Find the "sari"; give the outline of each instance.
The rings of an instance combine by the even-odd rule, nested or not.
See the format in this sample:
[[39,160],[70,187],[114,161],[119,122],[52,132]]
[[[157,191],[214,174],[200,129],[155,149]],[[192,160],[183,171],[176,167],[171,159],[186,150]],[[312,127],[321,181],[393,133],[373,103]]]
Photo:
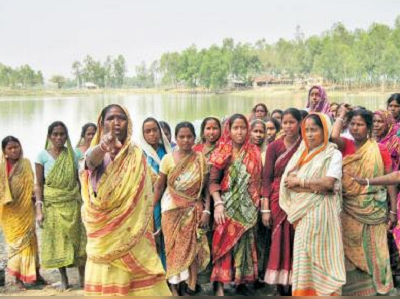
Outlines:
[[29,160],[21,157],[12,168],[9,172],[7,162],[3,155],[0,164],[0,222],[5,236],[5,240],[8,246],[8,255],[7,272],[16,278],[26,283],[34,283],[37,279],[36,270],[39,266],[38,249],[37,239],[35,231],[35,214],[32,199],[34,184],[34,178],[32,168]]
[[344,235],[343,240],[346,261],[346,271],[347,281],[343,288],[343,295],[366,296],[389,293],[393,288],[393,282],[388,247],[386,222],[388,209],[386,188],[378,186],[363,186],[356,183],[348,174],[349,173],[359,177],[372,178],[384,175],[384,166],[378,144],[374,141],[368,139],[364,145],[353,154],[346,156],[343,160],[343,200],[342,223]]
[[[330,111],[330,104],[325,90],[323,87],[315,85],[316,86],[313,86],[309,89],[307,105],[306,108],[307,108],[309,113],[316,112],[322,113],[328,115],[329,117],[333,117]],[[319,90],[321,98],[320,102],[318,103],[316,107],[311,107],[310,94],[313,88],[314,90],[315,88]]]
[[[128,135],[120,151],[112,162],[111,160],[104,168],[103,164],[92,170],[85,170],[81,176],[83,204],[82,214],[87,233],[87,253],[88,257],[85,276],[85,295],[130,295],[135,296],[170,295],[165,279],[163,267],[157,253],[153,232],[152,185],[150,171],[147,165],[143,151],[131,143],[132,129],[132,122],[126,109],[121,107],[127,115],[128,121]],[[99,129],[92,141],[91,148],[98,145],[103,133],[101,116],[98,121]]]
[[274,285],[291,285],[292,277],[293,244],[294,236],[293,226],[288,222],[286,213],[281,208],[279,204],[279,197],[281,178],[285,170],[287,165],[294,154],[297,150],[301,142],[300,136],[297,141],[290,148],[286,148],[284,144],[284,138],[279,139],[271,143],[268,147],[267,153],[268,159],[264,168],[265,179],[263,178],[264,183],[262,195],[270,200],[270,205],[272,222],[271,245],[269,252],[269,257],[265,273],[264,280],[266,283]]
[[166,155],[162,162],[160,171],[168,177],[167,184],[167,188],[162,198],[162,230],[165,237],[166,245],[167,271],[167,278],[171,284],[176,284],[187,279],[190,290],[196,290],[197,274],[205,270],[210,260],[210,251],[205,230],[198,227],[203,211],[202,192],[205,185],[205,177],[208,172],[205,158],[201,153],[193,152],[173,167],[174,162],[172,154]]
[[341,155],[335,144],[328,142],[332,126],[329,118],[324,114],[317,113],[323,125],[324,135],[324,144],[310,152],[305,135],[304,121],[302,127],[303,141],[298,150],[292,157],[287,166],[281,182],[279,201],[281,208],[287,213],[288,221],[292,224],[296,224],[294,241],[292,289],[293,296],[320,296],[341,295],[341,290],[346,280],[343,244],[337,240],[342,240],[340,217],[342,199],[340,178],[336,180],[334,193],[324,194],[317,194],[310,192],[304,192],[298,193],[289,189],[284,186],[284,181],[289,175],[294,174],[301,179],[318,179],[327,176],[331,163],[335,163],[333,158],[336,153],[340,158],[339,162],[341,167]]
[[[171,146],[161,127],[157,121],[157,125],[160,131],[161,139],[159,147],[156,150],[144,139],[143,128],[140,135],[140,141],[141,147],[145,154],[147,162],[150,167],[151,171],[152,184],[154,185],[156,182],[158,177],[161,161],[163,157],[167,154],[172,152]],[[161,231],[158,237],[156,237],[157,250],[164,268],[165,270],[166,268],[165,243],[163,234],[162,235]],[[161,202],[158,202],[154,209],[153,213],[154,221],[154,228],[156,232],[161,230]]]
[[216,149],[211,156],[210,161],[214,170],[218,172],[223,172],[222,182],[215,189],[210,177],[210,193],[216,190],[221,192],[221,197],[224,203],[226,215],[224,224],[215,225],[212,246],[212,253],[213,269],[211,277],[212,282],[228,283],[234,281],[237,285],[256,281],[258,277],[258,271],[255,232],[257,222],[260,200],[261,178],[261,160],[259,148],[249,142],[250,131],[249,127],[245,141],[236,157],[232,158],[233,146],[229,131],[229,124],[226,122],[223,134]]
[[[86,257],[85,249],[86,243],[86,236],[81,217],[81,198],[78,180],[78,172],[75,161],[75,155],[68,137],[67,142],[67,148],[62,151],[55,161],[47,176],[45,177],[43,199],[43,208],[44,220],[41,239],[41,250],[40,250],[42,266],[49,269],[84,265]],[[49,140],[46,141],[46,151],[50,148]]]
[[[400,157],[400,138],[396,134],[399,126],[396,124],[395,120],[390,112],[382,110],[380,110],[373,113],[381,116],[385,124],[385,136],[377,139],[378,143],[386,146],[386,147],[389,152],[392,162],[392,171],[399,171]],[[391,265],[393,273],[394,274],[399,272],[400,263],[399,261],[400,239],[400,223],[398,222],[396,226],[393,230],[393,234],[388,235],[389,248],[391,261]],[[400,208],[400,193],[398,193],[397,200],[397,208]],[[400,211],[398,211],[399,215],[400,217]]]

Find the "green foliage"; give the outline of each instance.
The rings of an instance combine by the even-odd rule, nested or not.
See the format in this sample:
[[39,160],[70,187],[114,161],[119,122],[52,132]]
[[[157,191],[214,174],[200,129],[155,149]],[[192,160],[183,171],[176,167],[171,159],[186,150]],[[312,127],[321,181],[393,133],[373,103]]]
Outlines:
[[51,79],[50,78],[50,82],[57,84],[57,87],[60,89],[64,86],[67,81],[68,80],[64,77],[60,75],[53,75]]
[[21,88],[25,88],[30,87],[39,86],[43,85],[44,81],[43,75],[42,75],[41,71],[35,71],[28,65],[24,65],[20,67],[16,68],[9,67],[0,63],[0,86],[5,87],[10,87],[14,88],[16,87]]

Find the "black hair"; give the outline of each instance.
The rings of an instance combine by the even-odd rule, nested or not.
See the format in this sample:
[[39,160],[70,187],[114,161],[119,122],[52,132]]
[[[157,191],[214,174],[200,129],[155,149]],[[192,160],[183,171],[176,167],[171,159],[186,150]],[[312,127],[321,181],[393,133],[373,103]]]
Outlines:
[[289,108],[285,110],[282,115],[282,120],[285,115],[290,115],[294,117],[298,122],[299,123],[301,123],[302,119],[302,117],[301,113],[298,109],[294,108]]
[[265,125],[268,122],[272,122],[277,132],[278,133],[281,129],[281,125],[279,121],[274,118],[270,117],[272,118],[267,118],[266,122],[265,120]]
[[362,117],[365,122],[368,129],[368,130],[372,130],[373,124],[373,114],[371,111],[363,109],[359,109],[357,110],[352,110],[349,114],[348,120],[349,118],[350,122],[354,117],[358,116]]
[[300,115],[301,113],[302,120],[303,120],[310,114],[305,110],[300,110]]
[[267,106],[263,103],[259,103],[257,104],[253,107],[252,112],[255,113],[258,106],[262,106],[267,114],[268,114],[269,111],[268,110]]
[[168,123],[164,121],[160,121],[159,123],[162,129],[167,129],[171,135],[171,129]]
[[314,121],[315,125],[316,125],[323,130],[323,125],[321,119],[318,115],[314,114],[310,114],[307,118],[308,119],[312,119]]
[[97,126],[93,123],[89,123],[85,124],[82,128],[81,133],[81,138],[84,138],[87,130],[91,127],[92,127],[96,130],[94,131],[97,131]]
[[175,138],[177,138],[178,134],[180,129],[187,128],[190,130],[194,137],[195,139],[196,137],[195,129],[193,125],[193,124],[187,121],[183,121],[183,122],[178,123],[175,128]]
[[68,137],[69,136],[68,134],[68,130],[66,126],[63,122],[59,121],[56,121],[52,123],[48,128],[48,137],[49,139],[53,131],[56,127],[60,127],[60,126],[64,128],[66,136]]
[[230,130],[235,120],[240,119],[242,119],[246,124],[248,128],[248,121],[246,117],[242,114],[233,114],[229,119],[228,121],[229,127]]
[[399,104],[400,106],[400,93],[395,93],[391,95],[387,101],[387,106],[389,106],[389,105],[392,101],[396,101],[398,105]]
[[19,140],[17,138],[13,136],[9,136],[5,137],[2,141],[2,149],[4,153],[6,146],[7,148],[8,143],[12,142],[16,142],[17,143],[21,146],[21,144]]
[[[115,107],[120,109],[122,110],[121,106],[116,104],[111,104],[107,106],[101,111],[101,124],[103,127],[104,123],[106,114],[113,108]],[[125,115],[125,112],[124,113]]]
[[273,114],[278,113],[282,116],[283,112],[281,109],[276,109],[272,111],[271,116],[271,118]]
[[207,117],[202,121],[200,131],[200,135],[203,142],[204,140],[204,130],[206,126],[208,121],[215,121],[221,132],[220,133],[220,137],[222,133],[222,128],[221,123],[219,119],[215,117]]
[[264,131],[266,131],[266,124],[263,120],[257,119],[252,121],[250,126],[252,131],[254,129],[255,125],[260,124],[264,127]]
[[155,118],[151,117],[146,118],[143,122],[142,127],[142,132],[144,129],[144,125],[149,122],[154,122],[157,126],[159,129],[160,130],[161,130],[160,126],[158,122]]

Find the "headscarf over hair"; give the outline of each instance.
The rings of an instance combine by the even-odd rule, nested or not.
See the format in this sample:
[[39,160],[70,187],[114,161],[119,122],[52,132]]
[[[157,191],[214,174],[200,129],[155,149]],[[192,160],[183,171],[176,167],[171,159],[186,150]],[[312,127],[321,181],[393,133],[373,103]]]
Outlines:
[[[246,165],[247,170],[250,176],[250,185],[258,184],[258,179],[261,172],[261,157],[259,148],[255,145],[250,143],[250,128],[247,120],[245,120],[248,130],[244,143],[241,148],[238,157],[244,152],[245,154],[242,162]],[[220,170],[224,169],[231,159],[233,151],[233,144],[230,132],[230,121],[228,120],[224,125],[223,133],[220,139],[217,147],[211,155],[210,159],[210,163],[218,169]],[[256,190],[259,187],[253,186],[252,190]]]
[[[159,165],[160,165],[161,161],[155,149],[146,141],[144,136],[143,127],[144,123],[143,123],[139,138],[141,147],[146,154],[146,155],[150,157]],[[154,121],[156,124],[160,132],[161,136],[160,141],[160,145],[163,145],[165,150],[167,154],[172,152],[172,148],[165,134],[158,121],[154,119],[151,119],[146,122]]]
[[384,136],[380,137],[377,141],[381,143],[382,142],[384,143],[394,135],[396,135],[397,131],[398,130],[393,130],[395,126],[396,123],[394,118],[392,114],[388,111],[383,110],[379,110],[374,112],[374,115],[378,115],[382,118],[385,125],[385,129]]
[[[102,136],[103,136],[104,122],[101,116],[98,118],[97,129],[96,133],[89,147],[93,147],[99,144]],[[123,151],[127,149],[126,145],[128,145],[131,143],[132,135],[133,130],[131,121],[128,121],[127,130],[127,135],[122,147],[120,151],[115,158],[115,159],[122,154]],[[131,119],[128,111],[129,110],[124,107],[118,104],[113,104],[113,106],[116,106],[120,108],[126,115],[129,120]]]
[[[329,117],[325,114],[321,113],[311,113],[304,119],[301,126],[302,136],[303,141],[305,146],[305,149],[298,162],[295,168],[299,168],[305,164],[310,161],[318,154],[325,150],[325,149],[329,143],[329,139],[331,135],[332,131],[332,124]],[[321,121],[323,126],[323,130],[324,138],[323,144],[317,149],[315,149],[310,153],[309,145],[306,138],[305,124],[307,119],[309,119],[311,115],[317,115]]]
[[[326,91],[320,86],[314,85],[316,86],[312,86],[309,91],[308,96],[307,108],[311,109],[310,110],[309,112],[318,112],[326,114],[330,116],[331,116],[330,109],[330,105],[327,96]],[[316,107],[311,107],[310,94],[313,89],[318,89],[320,94],[321,99],[319,103],[318,103]]]

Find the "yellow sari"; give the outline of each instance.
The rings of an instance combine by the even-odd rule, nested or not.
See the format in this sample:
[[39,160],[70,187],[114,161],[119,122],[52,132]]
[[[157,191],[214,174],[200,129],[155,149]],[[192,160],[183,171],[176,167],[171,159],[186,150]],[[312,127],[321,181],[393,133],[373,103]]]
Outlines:
[[360,296],[367,296],[389,293],[393,287],[393,283],[387,239],[387,194],[386,189],[379,186],[363,186],[356,183],[347,173],[353,174],[359,177],[368,178],[378,177],[384,175],[384,166],[378,145],[375,141],[368,140],[357,152],[343,158],[343,204],[342,221],[344,236],[343,242],[346,259],[346,267],[347,281],[343,289],[343,295]]
[[38,268],[38,250],[37,239],[35,231],[35,216],[32,198],[34,182],[33,174],[30,162],[28,159],[21,158],[13,167],[9,175],[7,172],[7,163],[3,156],[0,165],[0,222],[5,235],[5,239],[8,246],[8,273],[26,283],[31,283],[36,281],[36,268]]
[[[121,150],[112,162],[107,166],[98,182],[97,192],[94,191],[91,177],[96,174],[96,170],[83,172],[81,178],[84,204],[82,212],[84,222],[87,232],[87,250],[88,260],[86,265],[85,284],[85,295],[127,295],[134,296],[171,295],[165,280],[165,274],[157,252],[153,232],[152,202],[153,198],[151,176],[143,152],[136,146],[131,143],[132,123],[127,111],[121,107],[128,117],[128,136]],[[92,147],[98,144],[103,133],[101,117],[98,131],[92,142]]]

